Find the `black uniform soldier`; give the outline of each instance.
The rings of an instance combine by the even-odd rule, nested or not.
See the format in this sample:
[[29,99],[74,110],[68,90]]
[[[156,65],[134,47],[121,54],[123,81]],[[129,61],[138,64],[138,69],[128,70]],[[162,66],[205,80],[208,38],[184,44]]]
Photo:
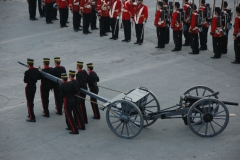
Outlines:
[[[75,96],[74,99],[75,97],[75,101],[73,109],[73,113],[75,121],[75,122],[77,125],[79,129],[85,130],[85,125],[81,115],[80,106],[79,108],[80,104],[81,99],[80,98]],[[69,78],[72,83],[73,83],[77,90],[77,94],[76,95],[80,96],[80,86],[77,80],[74,79],[76,72],[71,70],[69,70]]]
[[29,8],[29,12],[30,20],[34,21],[37,20],[39,19],[36,19],[36,7],[37,3],[36,5],[36,0],[27,0]]
[[[62,115],[62,102],[59,92],[60,94],[59,89],[59,85],[58,83],[54,83],[54,93],[56,108],[57,111],[56,114],[61,115]],[[54,71],[53,75],[56,77],[61,78],[61,74],[64,73],[66,73],[65,67],[61,66],[60,65],[61,61],[60,57],[56,57],[55,59],[54,57],[55,65]]]
[[[97,87],[97,82],[99,82],[99,78],[95,72],[93,70],[93,65],[94,64],[90,63],[88,65],[87,63],[88,77],[87,81],[88,85],[88,86],[90,90],[90,92],[95,93],[93,94],[98,94],[99,90],[98,85]],[[100,115],[98,106],[97,104],[97,100],[95,98],[91,97],[91,103],[93,111],[94,114],[93,119],[100,119]]]
[[25,91],[25,95],[26,95],[28,111],[29,119],[28,119],[25,121],[32,122],[36,122],[35,116],[33,108],[34,108],[34,99],[36,91],[36,86],[37,80],[41,79],[40,78],[40,74],[38,69],[33,67],[34,61],[33,59],[27,59],[28,68],[30,68],[26,71],[25,72],[24,81],[26,84]]
[[[41,97],[43,110],[43,116],[45,117],[49,117],[49,108],[48,110],[49,102],[49,93],[52,88],[52,86],[53,82],[50,80],[42,76],[41,77],[40,93]],[[53,75],[54,69],[51,67],[49,67],[50,61],[50,59],[48,58],[43,58],[43,62],[44,68],[41,70],[43,71],[52,75]],[[39,69],[41,69],[40,66]]]
[[62,83],[60,86],[60,93],[61,97],[63,100],[65,113],[67,128],[65,129],[70,130],[71,130],[70,134],[79,134],[77,126],[73,118],[72,114],[74,106],[74,94],[77,94],[77,90],[73,83],[71,82],[67,82],[68,77],[66,73],[62,73],[61,75]]
[[[80,88],[82,88],[86,90],[87,90],[87,82],[88,74],[86,70],[82,69],[83,67],[83,62],[79,62],[78,60],[77,65],[77,69],[78,73],[76,75],[76,79],[78,82],[80,86]],[[87,112],[86,113],[85,99],[81,99],[80,104],[80,108],[81,114],[85,124],[87,124],[88,123]],[[84,98],[86,98],[86,94],[85,94],[81,92],[80,91],[80,96]]]

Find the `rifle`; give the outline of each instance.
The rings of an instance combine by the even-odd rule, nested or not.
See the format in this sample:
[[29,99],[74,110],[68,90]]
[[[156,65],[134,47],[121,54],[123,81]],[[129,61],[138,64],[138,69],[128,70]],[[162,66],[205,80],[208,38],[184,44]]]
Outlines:
[[192,21],[192,13],[194,9],[194,0],[192,0],[192,6],[191,4],[192,8],[191,6],[189,17],[190,15],[190,24]]
[[215,13],[215,8],[216,0],[214,0],[213,7],[212,16],[212,20]]

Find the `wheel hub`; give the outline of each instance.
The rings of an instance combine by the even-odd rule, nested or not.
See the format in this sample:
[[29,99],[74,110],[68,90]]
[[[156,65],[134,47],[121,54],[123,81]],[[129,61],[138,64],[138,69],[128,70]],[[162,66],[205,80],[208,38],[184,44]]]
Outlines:
[[123,123],[128,123],[129,119],[127,116],[123,115],[120,117],[120,121]]
[[204,121],[208,123],[212,121],[213,119],[213,115],[211,114],[206,114],[206,116],[205,114],[203,118],[204,120]]

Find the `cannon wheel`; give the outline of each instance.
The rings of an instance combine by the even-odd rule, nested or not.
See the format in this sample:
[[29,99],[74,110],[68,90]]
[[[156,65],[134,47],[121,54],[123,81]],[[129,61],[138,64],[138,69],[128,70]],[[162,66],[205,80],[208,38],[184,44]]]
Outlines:
[[[188,124],[191,130],[197,135],[203,137],[213,137],[219,134],[225,129],[228,124],[229,120],[229,113],[227,108],[224,103],[216,99],[210,98],[204,98],[194,103],[189,110],[187,118]],[[195,114],[198,113],[197,115]]]
[[143,127],[143,117],[141,112],[137,106],[131,102],[123,100],[117,100],[110,104],[106,112],[106,119],[109,127],[112,131],[114,133],[118,136],[122,138],[126,138],[128,139],[133,138],[138,135],[141,131]]

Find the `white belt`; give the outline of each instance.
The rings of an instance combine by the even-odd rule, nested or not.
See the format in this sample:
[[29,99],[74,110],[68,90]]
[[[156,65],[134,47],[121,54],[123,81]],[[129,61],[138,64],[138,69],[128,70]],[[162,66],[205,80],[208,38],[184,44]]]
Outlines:
[[194,27],[193,30],[193,31],[197,29],[198,29],[198,27]]
[[217,34],[221,34],[219,33],[223,31],[222,28],[217,28],[215,32]]
[[77,3],[74,3],[74,5],[79,5],[79,2],[75,2]]
[[90,10],[91,6],[92,5],[86,5],[83,7],[88,8],[89,8]]

